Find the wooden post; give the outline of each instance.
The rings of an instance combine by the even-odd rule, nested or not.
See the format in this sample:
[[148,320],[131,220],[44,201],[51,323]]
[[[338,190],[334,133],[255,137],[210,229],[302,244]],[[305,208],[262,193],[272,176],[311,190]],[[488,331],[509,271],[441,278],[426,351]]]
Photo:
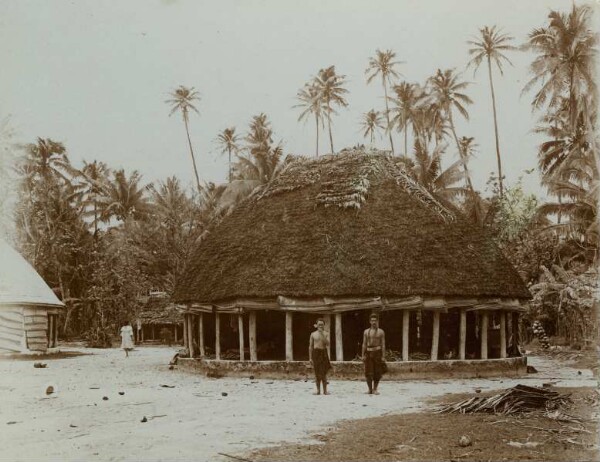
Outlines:
[[199,314],[198,322],[198,326],[199,346],[200,351],[199,354],[202,359],[205,355],[205,346],[204,339],[203,318],[203,313]]
[[218,312],[215,312],[215,358],[216,360],[220,360],[221,355],[220,334],[220,316]]
[[188,315],[184,313],[183,318],[183,345],[184,349],[188,349],[188,339],[187,341],[188,335],[188,331],[187,327],[188,321]]
[[189,346],[190,358],[191,358],[195,357],[194,344],[194,335],[193,331],[194,323],[194,315],[190,314],[188,318],[188,342]]
[[[324,330],[328,333],[330,337],[330,342],[332,337],[331,324],[331,315],[328,314],[323,316],[324,322]],[[328,357],[331,358],[331,348],[330,343],[327,347],[327,349]]]
[[257,361],[257,347],[256,324],[256,311],[249,311],[249,333],[250,361]]
[[487,311],[483,311],[481,317],[481,359],[488,359],[488,330],[489,314]]
[[155,326],[153,323],[151,326],[151,334],[152,340],[155,340]]
[[176,323],[174,326],[174,339],[176,345],[178,341],[178,326]]
[[238,322],[239,344],[239,353],[240,361],[244,361],[245,360],[244,349],[245,345],[244,344],[244,324],[243,313],[239,313],[238,316]]
[[433,313],[433,331],[432,335],[431,356],[431,360],[437,360],[438,356],[440,327],[440,312],[436,310]]
[[56,315],[53,315],[54,320],[53,325],[54,334],[53,337],[53,347],[57,347],[58,341],[59,328],[58,325],[58,314],[54,314]]
[[512,315],[512,326],[513,344],[517,350],[520,342],[519,333],[519,313],[517,312],[513,312]]
[[144,340],[144,325],[142,324],[140,332],[140,338],[141,336],[140,342],[141,344]]
[[47,347],[52,349],[53,345],[53,339],[54,335],[53,324],[53,315],[48,313],[47,316],[47,320],[48,324],[47,329]]
[[403,313],[402,328],[402,361],[409,361],[409,335],[410,311],[404,309]]
[[293,313],[286,310],[285,317],[285,345],[286,361],[293,361],[293,334],[292,330],[293,326]]
[[466,359],[466,336],[467,332],[466,325],[466,311],[464,308],[460,308],[460,319],[459,342],[459,359],[463,360]]
[[335,313],[335,324],[336,346],[336,361],[343,361],[343,348],[342,325],[342,313]]
[[506,313],[503,309],[500,312],[500,358],[507,358],[507,353],[506,330]]

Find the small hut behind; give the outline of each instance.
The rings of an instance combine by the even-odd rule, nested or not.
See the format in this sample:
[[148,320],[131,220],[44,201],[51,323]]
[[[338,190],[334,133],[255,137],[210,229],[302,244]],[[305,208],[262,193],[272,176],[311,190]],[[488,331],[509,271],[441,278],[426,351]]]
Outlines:
[[206,356],[206,345],[214,345],[215,359],[223,358],[222,352],[236,347],[239,360],[308,360],[308,338],[317,317],[323,317],[331,336],[331,353],[337,361],[351,361],[361,354],[362,332],[367,326],[370,312],[380,313],[380,324],[386,332],[387,350],[402,361],[419,360],[507,358],[516,340],[518,316],[531,296],[521,278],[484,230],[466,220],[456,208],[431,194],[407,174],[400,159],[378,151],[348,150],[314,159],[298,158],[289,163],[276,179],[256,191],[217,224],[193,250],[172,298],[184,307],[186,344],[192,356]]
[[65,306],[47,285],[42,278],[26,260],[4,240],[0,239],[0,353],[20,352],[24,353],[33,352],[45,352],[50,347],[56,347],[58,333],[58,314]]
[[137,339],[139,343],[150,341],[165,341],[161,333],[168,330],[170,339],[177,343],[183,342],[183,316],[174,304],[166,297],[148,296],[143,307],[137,318],[138,320]]

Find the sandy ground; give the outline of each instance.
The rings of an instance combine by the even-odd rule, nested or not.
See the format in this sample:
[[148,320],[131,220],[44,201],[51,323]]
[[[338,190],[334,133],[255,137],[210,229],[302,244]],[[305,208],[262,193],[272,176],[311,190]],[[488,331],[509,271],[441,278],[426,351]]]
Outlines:
[[[471,392],[475,389],[490,390],[514,386],[517,382],[539,387],[548,381],[563,387],[599,386],[590,369],[576,370],[549,359],[531,357],[528,362],[540,371],[519,379],[488,379],[382,382],[380,396],[365,395],[365,384],[355,381],[331,381],[331,396],[313,396],[312,382],[237,379],[231,378],[213,379],[168,369],[167,365],[176,349],[156,347],[145,347],[135,350],[127,360],[121,350],[68,349],[88,354],[64,359],[45,359],[46,369],[33,368],[33,360],[0,359],[0,460],[88,461],[92,460],[131,461],[188,460],[233,461],[217,453],[237,454],[257,448],[284,442],[303,442],[314,432],[326,431],[337,421],[424,410],[428,398],[449,393]],[[58,392],[47,398],[45,390],[51,384]]]

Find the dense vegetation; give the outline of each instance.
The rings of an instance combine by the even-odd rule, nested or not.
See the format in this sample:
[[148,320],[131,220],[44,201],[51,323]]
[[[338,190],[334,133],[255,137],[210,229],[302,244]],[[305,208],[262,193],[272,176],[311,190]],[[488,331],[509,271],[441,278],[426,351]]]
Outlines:
[[[594,78],[597,38],[591,27],[591,9],[575,5],[567,12],[552,11],[541,27],[532,30],[525,43],[518,47],[514,39],[494,26],[481,28],[478,36],[468,42],[471,68],[476,69],[485,64],[492,102],[497,172],[489,179],[490,192],[486,195],[474,188],[468,163],[477,141],[458,133],[455,120],[469,117],[469,84],[456,69],[440,69],[424,82],[400,81],[400,63],[394,50],[377,51],[366,65],[366,83],[380,82],[384,98],[384,108],[367,111],[361,119],[361,132],[371,144],[378,133],[386,136],[392,156],[399,154],[392,137],[399,132],[406,171],[430,190],[461,208],[475,223],[486,226],[535,294],[527,321],[541,320],[550,334],[561,334],[574,343],[596,336],[593,297],[597,287],[598,230],[596,197],[598,192],[597,88]],[[16,244],[49,284],[57,289],[68,307],[62,321],[62,335],[79,335],[110,331],[140,310],[140,297],[153,288],[170,293],[191,247],[210,226],[256,188],[277,176],[287,161],[281,142],[275,143],[273,128],[266,114],[253,116],[244,135],[235,127],[226,128],[215,136],[228,163],[228,184],[203,183],[189,133],[190,116],[199,111],[200,100],[195,88],[177,87],[168,101],[172,113],[182,114],[195,180],[195,190],[187,191],[176,177],[148,185],[137,171],[116,170],[96,160],[78,166],[72,165],[66,145],[42,137],[17,149],[7,141],[11,135],[5,124],[0,126],[3,151],[14,151],[19,196],[15,207]],[[532,58],[529,81],[523,90],[539,118],[535,130],[545,138],[537,153],[539,171],[550,200],[543,203],[523,190],[521,183],[506,185],[503,173],[502,155],[496,108],[502,101],[495,93],[494,78],[501,77],[512,53],[527,52]],[[335,152],[332,121],[339,108],[348,107],[346,79],[333,65],[318,71],[296,94],[300,120],[315,120],[315,155],[319,155],[320,132],[326,132],[330,152]],[[457,153],[459,160],[443,169],[441,160]],[[0,169],[2,180],[11,175]]]

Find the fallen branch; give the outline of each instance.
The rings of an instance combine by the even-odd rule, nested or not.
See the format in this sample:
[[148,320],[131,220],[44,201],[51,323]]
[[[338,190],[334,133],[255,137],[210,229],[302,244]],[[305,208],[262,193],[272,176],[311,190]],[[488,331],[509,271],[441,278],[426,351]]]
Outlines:
[[231,455],[224,453],[218,452],[217,454],[234,459],[246,462],[253,462],[252,460],[236,456]]

